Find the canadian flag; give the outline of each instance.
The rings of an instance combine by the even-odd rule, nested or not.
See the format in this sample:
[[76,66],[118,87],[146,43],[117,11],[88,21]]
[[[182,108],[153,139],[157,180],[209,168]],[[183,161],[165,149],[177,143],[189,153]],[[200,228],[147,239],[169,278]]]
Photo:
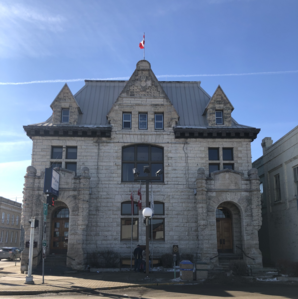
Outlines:
[[138,194],[140,198],[139,197],[138,203],[138,207],[140,211],[142,208],[142,198],[141,189],[141,185],[140,188],[138,190]]
[[139,47],[140,49],[144,49],[145,45],[145,33],[143,36],[143,40],[139,43]]
[[130,195],[131,203],[131,213],[133,216],[134,212],[134,198],[132,190],[131,193],[131,197]]

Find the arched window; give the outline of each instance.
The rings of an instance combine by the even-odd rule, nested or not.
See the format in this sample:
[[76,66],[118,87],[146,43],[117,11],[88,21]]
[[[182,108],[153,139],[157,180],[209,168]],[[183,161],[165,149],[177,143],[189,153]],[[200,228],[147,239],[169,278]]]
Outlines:
[[[122,203],[121,204],[121,215],[130,215],[132,214],[131,211],[131,201],[127,201]],[[133,213],[134,215],[138,215],[138,206],[137,202],[134,202],[134,213]]]
[[54,215],[54,218],[69,218],[69,209],[67,208],[63,208],[58,210],[57,210]]
[[[143,172],[143,166],[149,165],[151,170],[151,176],[155,176],[156,172],[161,169],[163,172],[164,165],[163,148],[155,146],[149,145],[132,145],[134,146],[123,147],[122,152],[122,182],[134,182],[134,177],[132,171],[133,168],[137,168],[138,172],[139,172],[139,176],[147,176],[149,175]],[[164,176],[160,174],[160,181],[163,182],[164,180]]]
[[231,215],[229,210],[225,208],[221,207],[219,207],[216,211],[216,218],[231,218]]

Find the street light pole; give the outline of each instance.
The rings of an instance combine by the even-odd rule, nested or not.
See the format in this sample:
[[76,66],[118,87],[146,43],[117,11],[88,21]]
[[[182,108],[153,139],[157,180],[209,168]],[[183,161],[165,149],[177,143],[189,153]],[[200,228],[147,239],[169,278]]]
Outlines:
[[[140,177],[138,176],[139,174],[136,168],[133,169],[134,179],[134,181],[145,181],[146,183],[146,208],[149,207],[149,182],[152,181],[156,181],[160,180],[160,179],[159,175],[163,173],[162,172],[161,170],[157,171],[155,178],[150,175],[151,173],[150,166],[144,166],[144,173],[147,173],[148,175],[149,176]],[[146,217],[146,274],[148,277],[149,273],[149,236],[150,226],[148,225],[149,219],[149,217]],[[152,238],[154,237],[152,236],[151,236]]]

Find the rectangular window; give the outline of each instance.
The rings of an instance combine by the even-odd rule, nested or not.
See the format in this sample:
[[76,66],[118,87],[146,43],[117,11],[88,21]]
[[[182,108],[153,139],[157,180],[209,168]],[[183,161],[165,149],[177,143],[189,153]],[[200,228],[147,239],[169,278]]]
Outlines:
[[13,232],[11,232],[11,239],[10,241],[12,244],[13,240]]
[[[127,201],[129,202],[125,202],[121,204],[121,215],[131,215],[131,201]],[[137,202],[134,202],[134,215],[138,215],[138,206]]]
[[164,203],[158,202],[154,202],[154,215],[164,215]]
[[280,182],[280,178],[279,174],[278,174],[274,176],[275,192],[275,202],[277,202],[281,201],[281,197]]
[[3,241],[3,231],[1,231],[0,239],[0,243],[4,242]]
[[7,214],[7,224],[9,224],[10,216],[10,214]]
[[5,214],[6,213],[2,212],[2,223],[6,222],[5,221]]
[[223,160],[228,161],[233,161],[233,148],[223,148]]
[[131,113],[123,113],[123,129],[131,129],[132,117]]
[[152,228],[153,236],[153,240],[165,240],[165,219],[161,218],[160,219],[154,218],[150,219],[149,220],[149,224],[150,228],[149,233],[149,237],[151,240],[151,221],[152,223]]
[[216,114],[216,125],[222,125],[223,123],[223,112],[221,111],[217,111],[215,112]]
[[218,164],[209,164],[209,172],[210,174],[215,171],[218,171],[220,169],[220,165]]
[[62,109],[61,116],[61,123],[69,123],[69,109]]
[[16,220],[16,225],[18,225],[19,221],[19,217],[17,215]]
[[163,121],[164,123],[163,119],[164,115],[162,114],[155,114],[155,129],[158,130],[163,130],[164,126]]
[[[132,228],[133,230],[133,240],[138,240],[138,219],[133,219],[133,223],[131,218],[122,218],[121,221],[121,240],[131,240],[131,234]],[[133,225],[133,228],[132,227]]]
[[234,164],[223,164],[223,169],[229,169],[234,170]]
[[14,225],[14,215],[12,215],[12,225]]
[[5,243],[9,242],[8,241],[8,232],[6,232],[6,236]]
[[263,183],[261,181],[259,187],[260,185],[260,192],[262,195],[264,191],[263,188]]
[[218,162],[219,158],[219,148],[209,148],[208,150],[209,160],[217,160]]
[[72,163],[68,162],[69,163],[65,163],[65,167],[67,170],[74,171],[76,174],[77,164],[76,163]]
[[139,129],[142,130],[147,130],[148,126],[147,128],[147,121],[148,123],[147,118],[148,120],[147,116],[147,113],[139,113]]
[[52,146],[51,160],[52,159],[62,159],[63,147],[61,146],[57,147],[59,146]]
[[15,243],[17,243],[17,241],[18,233],[16,231],[15,236]]
[[66,159],[77,159],[77,147],[66,147]]

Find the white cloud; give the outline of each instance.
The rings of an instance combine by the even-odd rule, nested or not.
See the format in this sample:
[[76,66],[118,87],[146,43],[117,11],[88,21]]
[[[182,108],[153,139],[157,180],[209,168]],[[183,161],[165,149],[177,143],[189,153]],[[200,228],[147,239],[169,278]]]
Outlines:
[[17,201],[21,202],[23,196],[22,191],[23,191],[24,177],[26,173],[26,168],[31,165],[31,160],[25,160],[21,161],[17,161],[4,163],[0,163],[0,196],[2,196],[14,200],[17,198]]

